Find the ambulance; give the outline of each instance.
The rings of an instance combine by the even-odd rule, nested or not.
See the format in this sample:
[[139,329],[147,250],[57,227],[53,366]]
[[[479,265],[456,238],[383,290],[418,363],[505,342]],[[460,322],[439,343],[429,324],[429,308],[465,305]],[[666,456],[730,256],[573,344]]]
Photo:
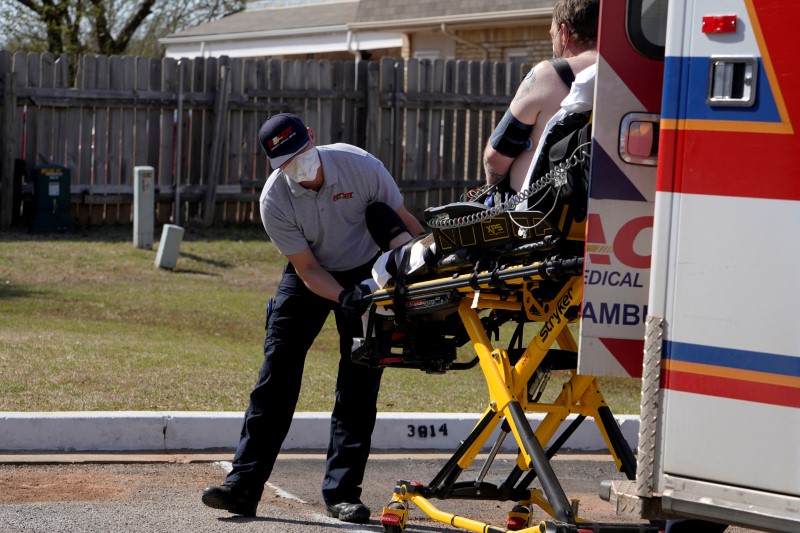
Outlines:
[[617,511],[649,519],[696,518],[767,531],[800,532],[800,175],[800,2],[781,0],[604,0],[601,5],[598,61],[578,373],[593,375],[642,377],[642,396],[636,480],[606,484],[601,492]]

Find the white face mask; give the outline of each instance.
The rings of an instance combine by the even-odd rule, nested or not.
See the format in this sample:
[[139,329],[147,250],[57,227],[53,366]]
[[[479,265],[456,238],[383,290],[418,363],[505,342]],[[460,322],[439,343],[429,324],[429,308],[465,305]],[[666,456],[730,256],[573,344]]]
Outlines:
[[320,161],[317,149],[318,148],[314,147],[295,157],[289,165],[282,170],[291,180],[297,183],[312,181],[316,178],[318,169],[320,168]]

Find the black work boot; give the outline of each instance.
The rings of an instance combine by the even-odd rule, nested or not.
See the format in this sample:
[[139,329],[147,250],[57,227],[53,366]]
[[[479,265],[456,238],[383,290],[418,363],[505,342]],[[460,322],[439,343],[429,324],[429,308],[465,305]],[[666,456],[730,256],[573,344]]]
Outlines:
[[327,504],[327,509],[330,515],[344,522],[361,523],[365,523],[369,521],[370,515],[370,509],[360,502],[353,503],[344,502],[336,504]]
[[236,484],[225,482],[224,485],[207,487],[203,492],[202,497],[202,502],[207,506],[217,509],[225,510],[231,513],[249,517],[255,516],[258,503],[258,499],[245,489],[239,488]]

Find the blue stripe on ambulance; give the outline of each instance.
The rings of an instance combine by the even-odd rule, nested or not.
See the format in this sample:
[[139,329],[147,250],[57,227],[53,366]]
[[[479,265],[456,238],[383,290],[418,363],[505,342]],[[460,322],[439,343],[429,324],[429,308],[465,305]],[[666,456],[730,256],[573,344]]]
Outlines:
[[[781,123],[781,118],[762,61],[758,57],[758,69],[756,99],[753,107],[711,107],[706,102],[706,93],[708,85],[709,67],[710,57],[667,57],[665,61],[664,88],[662,103],[662,119],[713,120],[730,120],[775,123]],[[677,94],[693,94],[688,103],[673,97]],[[690,88],[702,88],[702,93],[697,95],[697,89],[690,92]],[[681,83],[685,85],[681,91]]]
[[665,359],[684,362],[701,364],[796,377],[800,377],[800,357],[787,356],[783,355],[718,347],[671,341],[665,341],[663,355]]

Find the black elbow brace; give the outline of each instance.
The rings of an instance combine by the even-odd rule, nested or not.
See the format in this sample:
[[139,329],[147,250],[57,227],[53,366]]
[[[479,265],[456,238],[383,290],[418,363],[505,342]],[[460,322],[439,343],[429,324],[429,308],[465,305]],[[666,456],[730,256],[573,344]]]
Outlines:
[[389,245],[394,238],[404,232],[408,231],[404,223],[395,210],[390,207],[386,204],[381,202],[375,202],[367,206],[365,214],[367,228],[373,239],[378,245],[382,252],[386,252],[390,249]]
[[507,110],[499,124],[497,126],[490,138],[490,145],[499,153],[507,157],[515,158],[524,150],[529,142],[530,136],[533,129],[533,125],[525,124],[514,117],[510,110]]

